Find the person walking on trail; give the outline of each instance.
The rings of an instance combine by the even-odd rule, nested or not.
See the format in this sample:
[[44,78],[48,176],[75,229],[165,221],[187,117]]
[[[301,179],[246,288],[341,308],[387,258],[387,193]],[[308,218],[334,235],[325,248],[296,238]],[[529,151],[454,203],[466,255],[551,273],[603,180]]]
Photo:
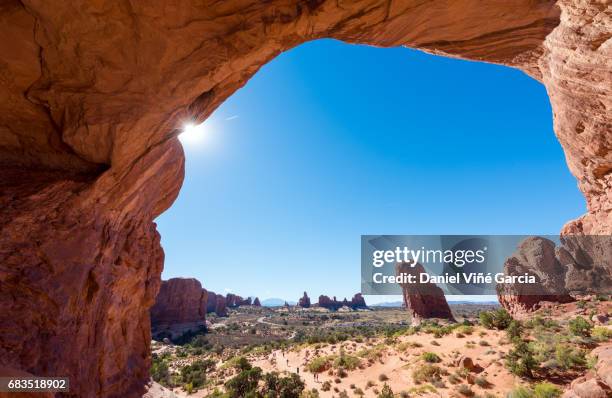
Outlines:
[[297,367],[296,369],[297,371],[298,376],[299,374],[299,367]]

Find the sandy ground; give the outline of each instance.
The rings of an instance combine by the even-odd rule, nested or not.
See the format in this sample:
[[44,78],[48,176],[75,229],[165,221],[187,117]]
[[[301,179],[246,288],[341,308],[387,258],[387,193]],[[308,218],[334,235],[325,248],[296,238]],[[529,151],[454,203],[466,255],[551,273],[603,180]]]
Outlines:
[[[346,342],[333,345],[321,344],[319,350],[313,345],[294,348],[287,351],[276,350],[266,355],[246,356],[254,366],[259,366],[266,372],[273,371],[299,373],[305,382],[307,389],[317,388],[321,397],[337,397],[340,391],[345,390],[349,396],[358,396],[353,393],[354,388],[359,388],[365,393],[364,397],[375,397],[385,382],[397,393],[421,387],[413,382],[412,371],[423,363],[420,356],[425,352],[435,352],[443,361],[437,365],[453,373],[458,369],[456,365],[457,359],[462,356],[467,356],[484,369],[477,376],[484,376],[492,385],[488,388],[484,389],[476,385],[471,385],[473,392],[483,395],[485,391],[498,396],[503,396],[516,385],[519,381],[504,368],[500,353],[506,353],[511,345],[504,344],[504,333],[475,327],[474,334],[459,338],[452,334],[436,339],[430,334],[423,333],[416,335],[399,337],[393,344],[385,345],[385,351],[380,359],[370,364],[367,360],[363,360],[364,368],[352,370],[336,384],[338,378],[325,372],[320,374],[317,381],[312,373],[306,371],[305,366],[314,357],[340,353],[341,346],[345,353],[353,355],[364,349],[371,348],[379,344],[386,344],[384,339],[377,338],[362,343]],[[437,392],[421,393],[421,397],[446,397],[453,396],[457,386],[450,383],[444,378],[445,387],[436,387]],[[173,391],[177,396],[201,398],[210,393],[207,389],[188,395],[178,388]],[[417,343],[423,347],[409,347],[401,351],[402,343]],[[322,391],[322,386],[328,380],[332,386],[331,391]],[[385,375],[389,380],[379,381],[380,375]],[[490,346],[479,345],[480,340],[486,341]],[[375,383],[370,387],[366,386],[368,382]],[[434,340],[440,345],[431,345]],[[478,336],[481,331],[487,335]],[[411,396],[417,396],[413,391]],[[465,379],[460,383],[466,384]]]

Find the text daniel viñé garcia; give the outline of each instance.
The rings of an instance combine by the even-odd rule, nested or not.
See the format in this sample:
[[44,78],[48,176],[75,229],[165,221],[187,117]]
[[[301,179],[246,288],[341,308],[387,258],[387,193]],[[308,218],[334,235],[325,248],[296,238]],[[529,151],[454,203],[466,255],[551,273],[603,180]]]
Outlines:
[[[452,264],[459,268],[475,263],[480,264],[486,262],[486,246],[479,250],[426,250],[424,247],[416,250],[405,247],[397,247],[393,250],[375,250],[372,254],[372,266],[379,269],[386,263],[405,263],[413,267],[418,263],[422,264],[432,262]],[[532,284],[536,283],[536,277],[528,274],[518,275],[506,275],[502,273],[464,272],[453,274],[433,275],[423,272],[418,275],[403,273],[396,275],[385,275],[381,273],[373,273],[372,280],[375,284],[396,283],[404,284],[423,283],[456,284],[462,283],[475,284],[490,284],[494,282],[500,284],[509,283]]]

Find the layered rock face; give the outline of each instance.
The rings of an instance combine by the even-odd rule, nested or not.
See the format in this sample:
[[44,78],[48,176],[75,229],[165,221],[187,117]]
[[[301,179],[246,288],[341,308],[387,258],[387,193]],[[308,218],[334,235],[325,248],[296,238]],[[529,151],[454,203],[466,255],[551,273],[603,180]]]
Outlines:
[[[404,306],[410,314],[413,323],[417,324],[423,320],[432,318],[445,319],[454,321],[454,317],[447,302],[443,290],[433,283],[421,283],[401,284]],[[419,275],[426,272],[424,268],[419,262],[413,266],[408,263],[398,263],[396,266],[396,275],[406,274],[407,275],[415,275],[415,280],[419,281]]]
[[565,287],[565,268],[559,260],[555,252],[555,243],[549,240],[539,237],[533,237],[525,240],[521,243],[513,256],[507,259],[504,264],[504,274],[509,275],[521,275],[526,273],[535,276],[537,281],[536,285],[518,284],[501,284],[497,286],[499,300],[501,305],[505,308],[515,317],[520,317],[527,312],[538,309],[543,301],[547,301],[564,303],[573,301]]
[[307,294],[307,292],[304,292],[303,296],[298,300],[298,306],[302,307],[303,308],[308,308],[311,306],[311,302],[309,297]]
[[[324,295],[320,295],[318,301],[318,306],[320,307],[329,309],[335,311],[344,306],[353,309],[360,309],[367,308],[365,300],[361,294],[362,293],[358,293],[353,296],[352,301],[348,301],[345,297],[342,301],[337,300],[336,296],[333,297],[333,299],[328,296]],[[310,304],[309,300],[308,302],[309,306]]]
[[504,262],[504,271],[505,275],[520,275],[527,274],[535,276],[537,284],[501,284],[497,286],[499,301],[514,317],[523,318],[530,312],[538,309],[545,302],[566,303],[574,300],[572,295],[598,294],[608,294],[612,283],[612,236],[562,236],[558,247],[550,240],[539,237],[530,237],[521,242],[514,254]]
[[119,3],[114,1],[49,2],[7,0],[0,7],[0,163],[4,169],[0,183],[0,341],[0,366],[39,375],[71,377],[71,397],[127,397],[141,395],[148,375],[150,331],[149,310],[159,289],[163,255],[153,220],[175,200],[183,178],[183,152],[176,137],[185,120],[202,121],[271,58],[303,42],[325,37],[380,46],[407,46],[444,55],[498,63],[520,68],[545,84],[551,99],[556,133],[564,149],[569,166],[587,200],[588,214],[565,226],[564,233],[612,233],[611,101],[610,15],[605,2],[594,0],[514,0],[490,2],[433,0],[429,2],[361,0],[351,2],[274,0],[265,2],[248,0],[218,2],[172,1]]
[[172,338],[178,337],[189,331],[196,331],[206,327],[205,319],[207,304],[208,292],[204,290],[198,280],[191,278],[173,278],[162,282],[162,283],[154,305],[151,309],[151,323],[153,336],[163,335]]

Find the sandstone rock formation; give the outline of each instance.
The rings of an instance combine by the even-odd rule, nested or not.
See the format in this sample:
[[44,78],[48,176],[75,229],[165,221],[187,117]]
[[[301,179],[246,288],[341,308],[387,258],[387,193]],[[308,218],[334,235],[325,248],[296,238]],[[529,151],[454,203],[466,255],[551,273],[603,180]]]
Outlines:
[[[324,308],[334,311],[339,309],[344,306],[352,309],[367,308],[365,301],[361,293],[356,293],[351,301],[349,301],[345,298],[341,301],[337,300],[336,296],[333,297],[333,299],[328,296],[324,295],[320,295],[318,301],[318,306]],[[305,292],[305,297],[307,297],[306,294]]]
[[202,287],[198,280],[191,278],[173,278],[166,281],[162,281],[161,286],[154,305],[151,309],[151,322],[152,332],[154,337],[161,336],[173,339],[180,336],[189,331],[195,331],[200,330],[206,327],[205,317],[206,313],[208,293]]
[[521,69],[546,85],[554,115],[554,127],[570,168],[586,198],[588,214],[564,226],[564,234],[608,234],[612,232],[611,87],[610,34],[612,23],[606,2],[595,0],[514,0],[490,2],[433,0],[429,2],[364,0],[349,2],[322,0],[304,2],[291,0],[206,2],[163,0],[156,2],[118,3],[114,1],[51,2],[6,0],[0,7],[0,162],[4,170],[0,182],[0,306],[0,365],[38,375],[64,375],[71,378],[71,395],[82,397],[128,397],[141,395],[148,377],[150,330],[149,310],[159,289],[163,254],[153,220],[174,202],[183,178],[183,152],[176,137],[185,120],[202,121],[274,56],[303,42],[325,37],[380,46],[407,46],[438,54],[503,64]]
[[307,292],[304,292],[303,296],[298,300],[298,306],[302,307],[303,308],[308,308],[311,306],[311,302],[309,297],[307,294]]
[[559,260],[555,248],[555,243],[547,239],[539,237],[530,237],[521,242],[513,256],[505,260],[503,272],[507,275],[522,275],[526,273],[536,277],[537,283],[533,285],[523,284],[499,284],[497,288],[500,304],[516,317],[523,317],[525,313],[538,309],[542,302],[553,302],[564,303],[574,301],[565,287],[565,277],[566,269]]
[[570,384],[570,389],[563,394],[561,398],[607,398],[612,396],[612,344],[609,344],[599,347],[592,351],[591,356],[597,360],[592,372],[588,372],[586,375],[576,379]]
[[352,309],[363,309],[367,308],[367,305],[364,298],[361,293],[358,293],[353,296],[349,305]]
[[[411,315],[412,322],[418,324],[421,320],[433,318],[445,319],[454,321],[454,317],[447,302],[442,289],[433,283],[420,283],[410,283],[401,284],[404,305]],[[418,282],[420,273],[425,273],[424,267],[418,263],[413,266],[408,263],[398,263],[396,266],[396,275],[406,274],[407,275],[415,275]]]
[[227,317],[228,315],[226,301],[225,297],[220,295],[217,295],[216,299],[216,306],[214,311],[218,317]]
[[255,298],[252,305],[256,307],[261,307],[261,303],[258,297],[255,297]]
[[206,311],[208,312],[206,313],[211,313],[215,312],[217,305],[217,300],[218,296],[215,292],[209,291],[208,292],[207,307]]

